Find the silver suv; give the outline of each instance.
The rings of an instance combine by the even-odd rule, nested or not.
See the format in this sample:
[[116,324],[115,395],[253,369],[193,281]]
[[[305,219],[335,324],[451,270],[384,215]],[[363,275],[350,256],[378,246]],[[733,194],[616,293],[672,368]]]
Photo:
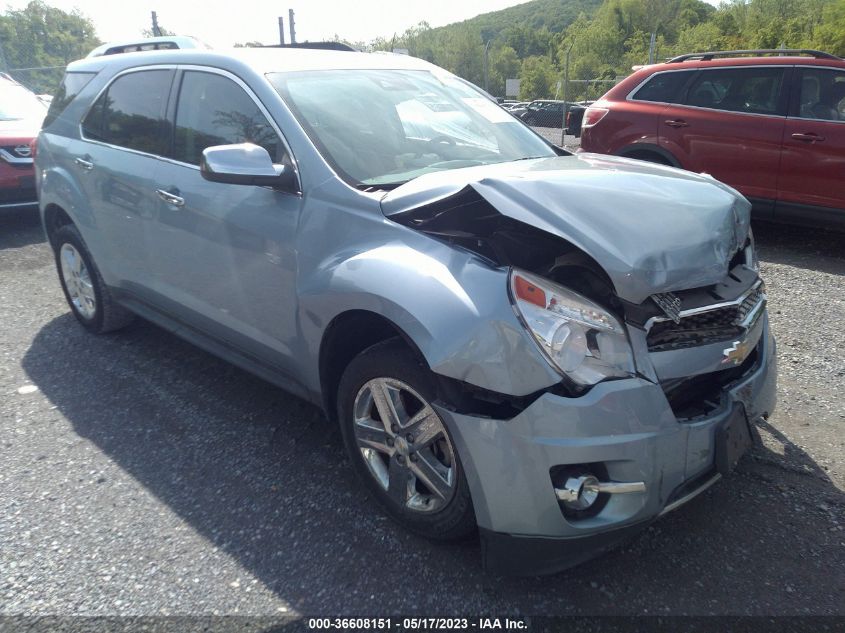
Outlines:
[[79,322],[94,334],[115,330],[138,315],[320,406],[339,426],[353,468],[383,510],[406,528],[432,539],[456,539],[480,531],[485,565],[498,572],[540,574],[569,567],[614,545],[705,489],[730,470],[754,439],[754,421],[773,412],[775,394],[775,354],[749,224],[749,204],[740,194],[708,177],[628,159],[568,153],[549,144],[471,85],[433,65],[406,56],[313,50],[242,50],[228,53],[193,50],[148,52],[92,58],[72,64],[38,141],[36,157],[41,214],[68,302]]

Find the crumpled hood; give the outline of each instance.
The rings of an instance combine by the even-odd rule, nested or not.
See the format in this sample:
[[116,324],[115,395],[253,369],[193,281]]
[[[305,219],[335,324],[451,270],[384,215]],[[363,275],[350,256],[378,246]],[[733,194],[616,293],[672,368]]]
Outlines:
[[729,261],[748,236],[751,204],[735,190],[709,177],[641,161],[586,153],[571,156],[529,160],[438,172],[417,178],[387,193],[380,202],[385,216],[393,216],[449,197],[470,186],[499,213],[565,239],[594,258],[604,268],[613,283],[618,297],[639,304],[652,294],[717,284],[727,273]]

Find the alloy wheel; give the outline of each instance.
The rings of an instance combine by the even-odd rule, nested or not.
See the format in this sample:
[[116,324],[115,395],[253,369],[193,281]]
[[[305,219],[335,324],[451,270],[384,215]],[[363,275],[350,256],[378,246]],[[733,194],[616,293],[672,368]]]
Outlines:
[[96,298],[90,274],[79,251],[71,243],[64,243],[60,250],[61,274],[71,302],[77,311],[86,319],[93,319],[97,309]]
[[370,473],[391,500],[401,508],[424,513],[435,512],[445,507],[454,496],[457,482],[455,453],[441,419],[428,402],[406,383],[392,378],[375,378],[364,384],[359,391],[354,402],[354,432],[357,445]]

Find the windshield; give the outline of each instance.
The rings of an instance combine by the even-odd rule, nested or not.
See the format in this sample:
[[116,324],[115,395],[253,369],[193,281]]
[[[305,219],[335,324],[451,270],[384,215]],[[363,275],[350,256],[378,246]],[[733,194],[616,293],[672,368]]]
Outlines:
[[46,106],[32,93],[22,86],[3,80],[0,84],[0,121],[30,120],[43,118],[46,113]]
[[272,74],[267,77],[288,104],[311,139],[330,163],[352,184],[365,188],[391,188],[429,172],[556,155],[551,147],[512,116],[482,94],[454,76],[414,70],[330,70]]

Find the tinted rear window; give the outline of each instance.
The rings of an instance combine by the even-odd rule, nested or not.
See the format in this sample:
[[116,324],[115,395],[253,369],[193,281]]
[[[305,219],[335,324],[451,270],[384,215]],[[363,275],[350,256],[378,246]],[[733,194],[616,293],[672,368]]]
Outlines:
[[83,122],[83,131],[87,138],[148,153],[161,155],[166,153],[168,141],[164,119],[164,112],[173,74],[172,70],[151,70],[128,73],[117,78],[99,98]]
[[637,100],[670,103],[677,101],[682,89],[695,71],[681,71],[677,72],[666,72],[655,74],[643,85],[638,89],[632,97],[632,99]]
[[727,67],[723,68],[703,70],[688,90],[684,103],[692,106],[729,111],[762,114],[781,115],[785,114],[781,99],[781,89],[785,69],[781,67]]
[[42,126],[45,127],[52,123],[67,107],[79,93],[90,81],[94,77],[96,73],[84,72],[72,72],[66,73],[59,87],[50,104],[48,112]]

